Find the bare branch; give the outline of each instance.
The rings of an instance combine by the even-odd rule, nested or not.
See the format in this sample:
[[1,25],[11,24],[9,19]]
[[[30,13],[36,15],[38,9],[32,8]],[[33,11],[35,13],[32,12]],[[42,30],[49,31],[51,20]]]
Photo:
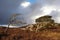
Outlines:
[[8,27],[8,28],[7,27],[5,31],[7,34],[7,31],[9,27],[12,23],[12,25],[15,24],[19,24],[17,23],[25,24],[27,24],[21,21],[16,19],[17,15],[18,16],[22,14],[11,14],[13,15],[9,18]]

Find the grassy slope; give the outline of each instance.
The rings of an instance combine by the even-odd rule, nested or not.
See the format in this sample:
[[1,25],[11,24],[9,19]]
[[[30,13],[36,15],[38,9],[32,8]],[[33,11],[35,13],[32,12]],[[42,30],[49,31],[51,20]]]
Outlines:
[[[7,34],[9,35],[4,35],[4,33],[3,33],[6,28],[4,28],[0,27],[0,40],[60,40],[60,28],[54,29],[45,29],[41,31],[36,33],[37,32],[32,32],[28,30],[22,30],[19,28],[9,28],[8,33]],[[2,36],[1,37],[1,35],[2,35]]]

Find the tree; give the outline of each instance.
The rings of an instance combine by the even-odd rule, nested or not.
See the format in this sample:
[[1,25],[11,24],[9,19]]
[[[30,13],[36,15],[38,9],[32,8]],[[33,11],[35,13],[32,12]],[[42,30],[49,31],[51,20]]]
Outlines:
[[22,14],[12,14],[10,18],[9,17],[8,26],[5,31],[6,34],[8,30],[10,25],[13,24],[21,23],[22,24],[27,24],[21,21],[16,19],[17,15],[18,16]]

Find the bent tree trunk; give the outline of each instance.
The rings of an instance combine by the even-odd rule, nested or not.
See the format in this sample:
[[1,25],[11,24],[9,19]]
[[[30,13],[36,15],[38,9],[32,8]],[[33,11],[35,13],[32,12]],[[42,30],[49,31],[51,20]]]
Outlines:
[[7,28],[5,29],[4,33],[7,33],[10,25],[10,23],[9,23]]

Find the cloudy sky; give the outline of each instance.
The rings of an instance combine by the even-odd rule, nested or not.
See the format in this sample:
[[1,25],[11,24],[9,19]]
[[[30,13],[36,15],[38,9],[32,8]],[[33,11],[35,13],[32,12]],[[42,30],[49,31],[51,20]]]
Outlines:
[[8,22],[9,17],[13,14],[15,13],[19,13],[22,14],[23,17],[25,22],[27,22],[27,24],[36,23],[34,22],[36,18],[46,15],[50,15],[54,17],[52,18],[56,21],[54,22],[60,23],[60,0],[0,0],[0,24],[7,24]]

